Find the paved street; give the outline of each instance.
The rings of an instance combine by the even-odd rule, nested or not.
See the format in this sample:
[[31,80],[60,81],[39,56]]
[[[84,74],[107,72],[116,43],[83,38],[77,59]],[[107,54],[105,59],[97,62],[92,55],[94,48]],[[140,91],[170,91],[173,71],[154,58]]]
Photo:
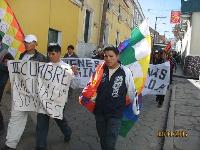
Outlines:
[[[199,127],[200,121],[200,85],[198,81],[199,80],[187,79],[183,76],[179,66],[175,75],[173,83],[168,91],[162,108],[157,108],[155,100],[155,96],[149,95],[143,97],[143,103],[142,110],[139,121],[135,125],[129,133],[126,138],[119,137],[117,145],[117,150],[159,150],[163,148],[165,150],[199,150],[200,144],[200,131]],[[48,150],[100,150],[100,145],[95,126],[94,116],[79,104],[77,100],[80,92],[80,90],[75,90],[69,100],[65,114],[73,131],[71,140],[68,144],[63,142],[63,136],[54,121],[51,118],[50,125],[50,129],[48,139]],[[34,150],[35,144],[35,137],[36,113],[31,113],[24,133],[17,149],[18,150]],[[163,138],[157,137],[158,131],[165,130],[165,126],[167,131],[178,131],[183,130],[187,132],[188,136],[186,137],[167,137]],[[6,127],[8,122],[10,107],[10,94],[4,93],[2,105],[3,113],[5,117],[5,121]],[[5,134],[0,140],[0,147],[2,146],[5,140]]]
[[[73,91],[73,96],[69,100],[66,111],[65,113],[68,119],[70,125],[73,131],[72,138],[69,144],[63,142],[63,136],[57,126],[53,120],[51,120],[50,125],[50,129],[48,139],[48,149],[51,150],[100,150],[100,145],[95,126],[94,116],[81,106],[78,104],[77,99],[80,91],[76,90],[77,91]],[[145,96],[143,99],[143,108],[141,114],[140,119],[135,126],[131,130],[126,138],[119,137],[117,146],[117,150],[159,150],[162,145],[162,138],[157,137],[157,131],[162,130],[165,124],[166,114],[167,110],[167,106],[169,99],[169,92],[166,97],[165,102],[163,108],[157,108],[155,100],[155,96]],[[18,150],[34,150],[35,142],[35,127],[36,121],[34,112],[29,118],[24,134],[17,149]],[[6,125],[7,126],[9,116],[10,104],[10,94],[4,94],[3,104],[2,108],[4,113]],[[1,147],[5,139],[5,134],[4,137],[1,137]]]
[[199,150],[200,148],[200,84],[198,80],[179,78],[174,78],[174,85],[172,89],[172,94],[170,108],[168,122],[167,127],[167,131],[183,131],[187,132],[187,137],[169,137],[165,139],[165,143],[164,150]]

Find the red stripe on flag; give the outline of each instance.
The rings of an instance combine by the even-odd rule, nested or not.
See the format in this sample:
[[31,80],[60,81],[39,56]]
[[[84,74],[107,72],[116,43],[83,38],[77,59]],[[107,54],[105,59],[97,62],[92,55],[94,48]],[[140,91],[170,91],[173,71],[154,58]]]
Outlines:
[[13,16],[13,20],[12,21],[11,26],[17,29],[17,31],[16,35],[13,35],[13,37],[17,40],[21,42],[21,44],[18,50],[22,53],[23,52],[25,51],[24,40],[24,34],[15,16],[11,8],[7,2],[8,1],[4,0],[8,7],[7,6],[6,12],[12,15]]
[[8,6],[6,10],[6,12],[11,14],[13,16],[14,15],[13,12],[9,6],[7,2],[6,2]]

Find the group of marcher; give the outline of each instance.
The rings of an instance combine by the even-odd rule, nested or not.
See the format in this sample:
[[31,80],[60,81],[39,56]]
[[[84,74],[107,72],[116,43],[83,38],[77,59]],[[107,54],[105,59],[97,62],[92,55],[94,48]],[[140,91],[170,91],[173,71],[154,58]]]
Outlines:
[[[175,55],[173,54],[176,54],[172,51],[166,51],[156,50],[156,49],[152,51],[151,55],[151,59],[150,63],[155,65],[157,64],[161,64],[167,61],[171,62],[170,63],[170,84],[172,84],[173,78],[172,80],[173,74],[173,72],[176,71],[176,60],[174,59]],[[165,95],[156,95],[156,99],[157,105],[159,108],[162,107],[164,101]]]
[[[122,65],[119,60],[119,52],[117,48],[112,46],[110,46],[103,49],[99,49],[95,54],[94,59],[104,59],[105,63],[103,70],[103,75],[99,84],[96,92],[97,94],[95,99],[96,105],[94,109],[94,113],[96,122],[96,126],[97,132],[99,137],[102,150],[115,150],[115,147],[121,124],[123,112],[126,104],[126,97],[128,92],[135,91],[134,83],[132,82],[133,76],[129,68]],[[42,54],[36,50],[37,42],[37,38],[35,35],[31,34],[24,37],[24,43],[26,51],[21,54],[19,59],[26,61],[31,60],[35,61],[53,63],[59,65],[65,66],[66,70],[71,70],[71,75],[74,77],[78,74],[78,70],[76,66],[71,66],[65,63],[61,59],[61,48],[59,44],[55,43],[50,43],[47,49],[47,58]],[[11,106],[11,114],[10,119],[8,125],[7,133],[5,145],[1,150],[15,150],[19,142],[25,128],[29,112],[16,110]],[[36,150],[47,150],[47,138],[49,126],[49,120],[50,118],[47,114],[37,113],[36,138]],[[9,77],[9,74],[7,65],[7,61],[14,59],[11,54],[7,51],[4,52],[2,44],[2,38],[0,35],[0,48],[1,52],[0,59],[0,83],[0,101],[2,98],[4,88]],[[151,56],[151,64],[160,64],[170,60],[170,83],[172,83],[173,70],[176,69],[176,63],[173,57],[171,52],[169,52],[154,50]],[[54,119],[62,132],[64,136],[64,142],[69,142],[71,137],[72,131],[67,122],[67,120],[64,115],[65,107],[63,113],[63,119]],[[73,45],[69,45],[67,48],[68,53],[64,55],[64,58],[73,57],[77,58],[78,56],[75,54]],[[156,100],[158,104],[158,108],[162,106],[164,99],[165,95],[157,95]],[[0,126],[1,134],[4,129],[3,116],[0,109]],[[77,83],[74,82],[75,77],[71,79],[71,87],[76,88]],[[94,72],[93,76],[94,76],[99,72]]]
[[[126,96],[128,92],[132,94],[133,101],[135,94],[135,88],[133,82],[130,82],[133,78],[131,71],[126,67],[119,63],[119,52],[116,47],[110,46],[101,51],[96,59],[105,59],[105,65],[103,69],[103,76],[97,89],[96,102],[96,106],[94,112],[96,123],[97,133],[100,138],[100,142],[102,150],[115,150],[115,147],[121,124],[122,117],[123,111],[125,107],[126,101]],[[54,43],[49,44],[47,51],[48,58],[36,50],[37,42],[37,37],[31,34],[24,37],[25,52],[21,54],[19,59],[24,61],[31,60],[35,61],[44,62],[54,63],[58,65],[65,65],[65,69],[66,68],[72,72],[72,76],[76,76],[78,74],[78,70],[76,66],[71,66],[65,63],[61,59],[61,48],[58,44]],[[15,150],[19,142],[25,128],[29,112],[23,111],[15,110],[11,105],[11,114],[10,119],[8,125],[7,133],[5,145],[1,150]],[[47,114],[37,113],[36,140],[36,150],[47,150],[47,138],[49,126],[49,120],[50,118]],[[67,122],[66,118],[64,116],[62,120],[54,119],[62,132],[64,136],[64,142],[69,142],[71,137],[72,131]],[[1,61],[1,64],[4,69],[5,66],[5,72],[1,72],[1,77],[3,75],[7,76],[6,80],[1,78],[1,83],[3,80],[4,82],[3,87],[1,87],[1,94],[3,93],[4,87],[8,79],[8,75],[7,60],[13,59],[9,53],[5,55]],[[74,48],[72,44],[67,47],[68,53],[63,57],[78,57],[74,52]],[[2,114],[0,112],[1,126],[2,130],[4,129],[3,120]],[[76,87],[73,84],[73,78],[71,81],[72,87]],[[92,75],[95,76],[97,72],[96,72]]]
[[[54,43],[49,45],[47,51],[48,56],[47,58],[42,54],[36,50],[37,42],[37,37],[34,35],[30,34],[30,35],[25,36],[24,40],[25,50],[20,56],[19,59],[24,61],[29,60],[44,62],[54,63],[58,65],[64,65],[67,70],[71,70],[72,76],[77,75],[78,72],[77,67],[68,65],[61,60],[61,48],[58,44],[54,44]],[[27,111],[23,111],[15,110],[12,106],[11,109],[11,114],[8,126],[5,146],[0,150],[12,150],[16,149],[17,145],[19,142],[25,128],[28,116],[28,112]],[[36,138],[36,150],[45,150],[47,146],[47,139],[49,124],[49,116],[45,114],[39,113],[37,115]],[[7,81],[9,77],[9,74],[7,65],[7,61],[10,60],[14,59],[10,53],[6,50],[3,49],[2,38],[0,35],[0,37],[1,59],[0,73],[1,75],[0,80],[1,84],[0,88],[1,100],[2,98],[3,92]],[[64,141],[67,142],[69,141],[72,133],[71,128],[69,127],[65,117],[64,116],[62,120],[56,119],[54,119],[62,132],[64,136]],[[73,45],[69,45],[67,49],[68,49],[68,53],[64,56],[67,57],[77,57],[77,55],[73,52],[74,48]],[[3,133],[4,129],[3,115],[2,114],[0,110],[0,126],[1,134]],[[74,87],[73,82],[73,78],[71,82],[72,87]]]

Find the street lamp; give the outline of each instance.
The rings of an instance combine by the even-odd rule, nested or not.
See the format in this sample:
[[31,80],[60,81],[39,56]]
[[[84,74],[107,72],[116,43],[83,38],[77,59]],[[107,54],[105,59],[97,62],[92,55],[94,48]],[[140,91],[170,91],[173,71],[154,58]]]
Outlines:
[[157,20],[160,19],[168,18],[165,16],[163,17],[156,17],[155,25],[154,38],[154,45],[156,41],[155,36],[156,31],[157,27]]

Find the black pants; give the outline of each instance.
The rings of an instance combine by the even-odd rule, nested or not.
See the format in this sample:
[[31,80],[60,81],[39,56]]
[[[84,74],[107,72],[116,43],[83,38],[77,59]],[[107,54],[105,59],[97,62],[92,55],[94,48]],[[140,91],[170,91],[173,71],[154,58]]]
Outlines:
[[95,116],[96,122],[96,126],[101,145],[102,150],[115,150],[115,147],[121,125],[121,118],[106,118],[105,116],[101,115],[97,115]]
[[[37,149],[46,149],[47,143],[47,138],[49,126],[49,119],[50,117],[48,115],[39,113],[37,116],[37,120],[36,135],[36,145]],[[67,121],[64,117],[64,115],[62,120],[54,118],[54,119],[62,132],[63,133],[65,137],[70,137],[72,133],[72,131],[70,127],[68,125]],[[64,113],[64,110],[63,111]]]
[[164,100],[165,95],[156,95],[156,100],[158,103],[158,104],[162,105]]
[[173,69],[170,69],[170,84],[172,84],[173,76]]

